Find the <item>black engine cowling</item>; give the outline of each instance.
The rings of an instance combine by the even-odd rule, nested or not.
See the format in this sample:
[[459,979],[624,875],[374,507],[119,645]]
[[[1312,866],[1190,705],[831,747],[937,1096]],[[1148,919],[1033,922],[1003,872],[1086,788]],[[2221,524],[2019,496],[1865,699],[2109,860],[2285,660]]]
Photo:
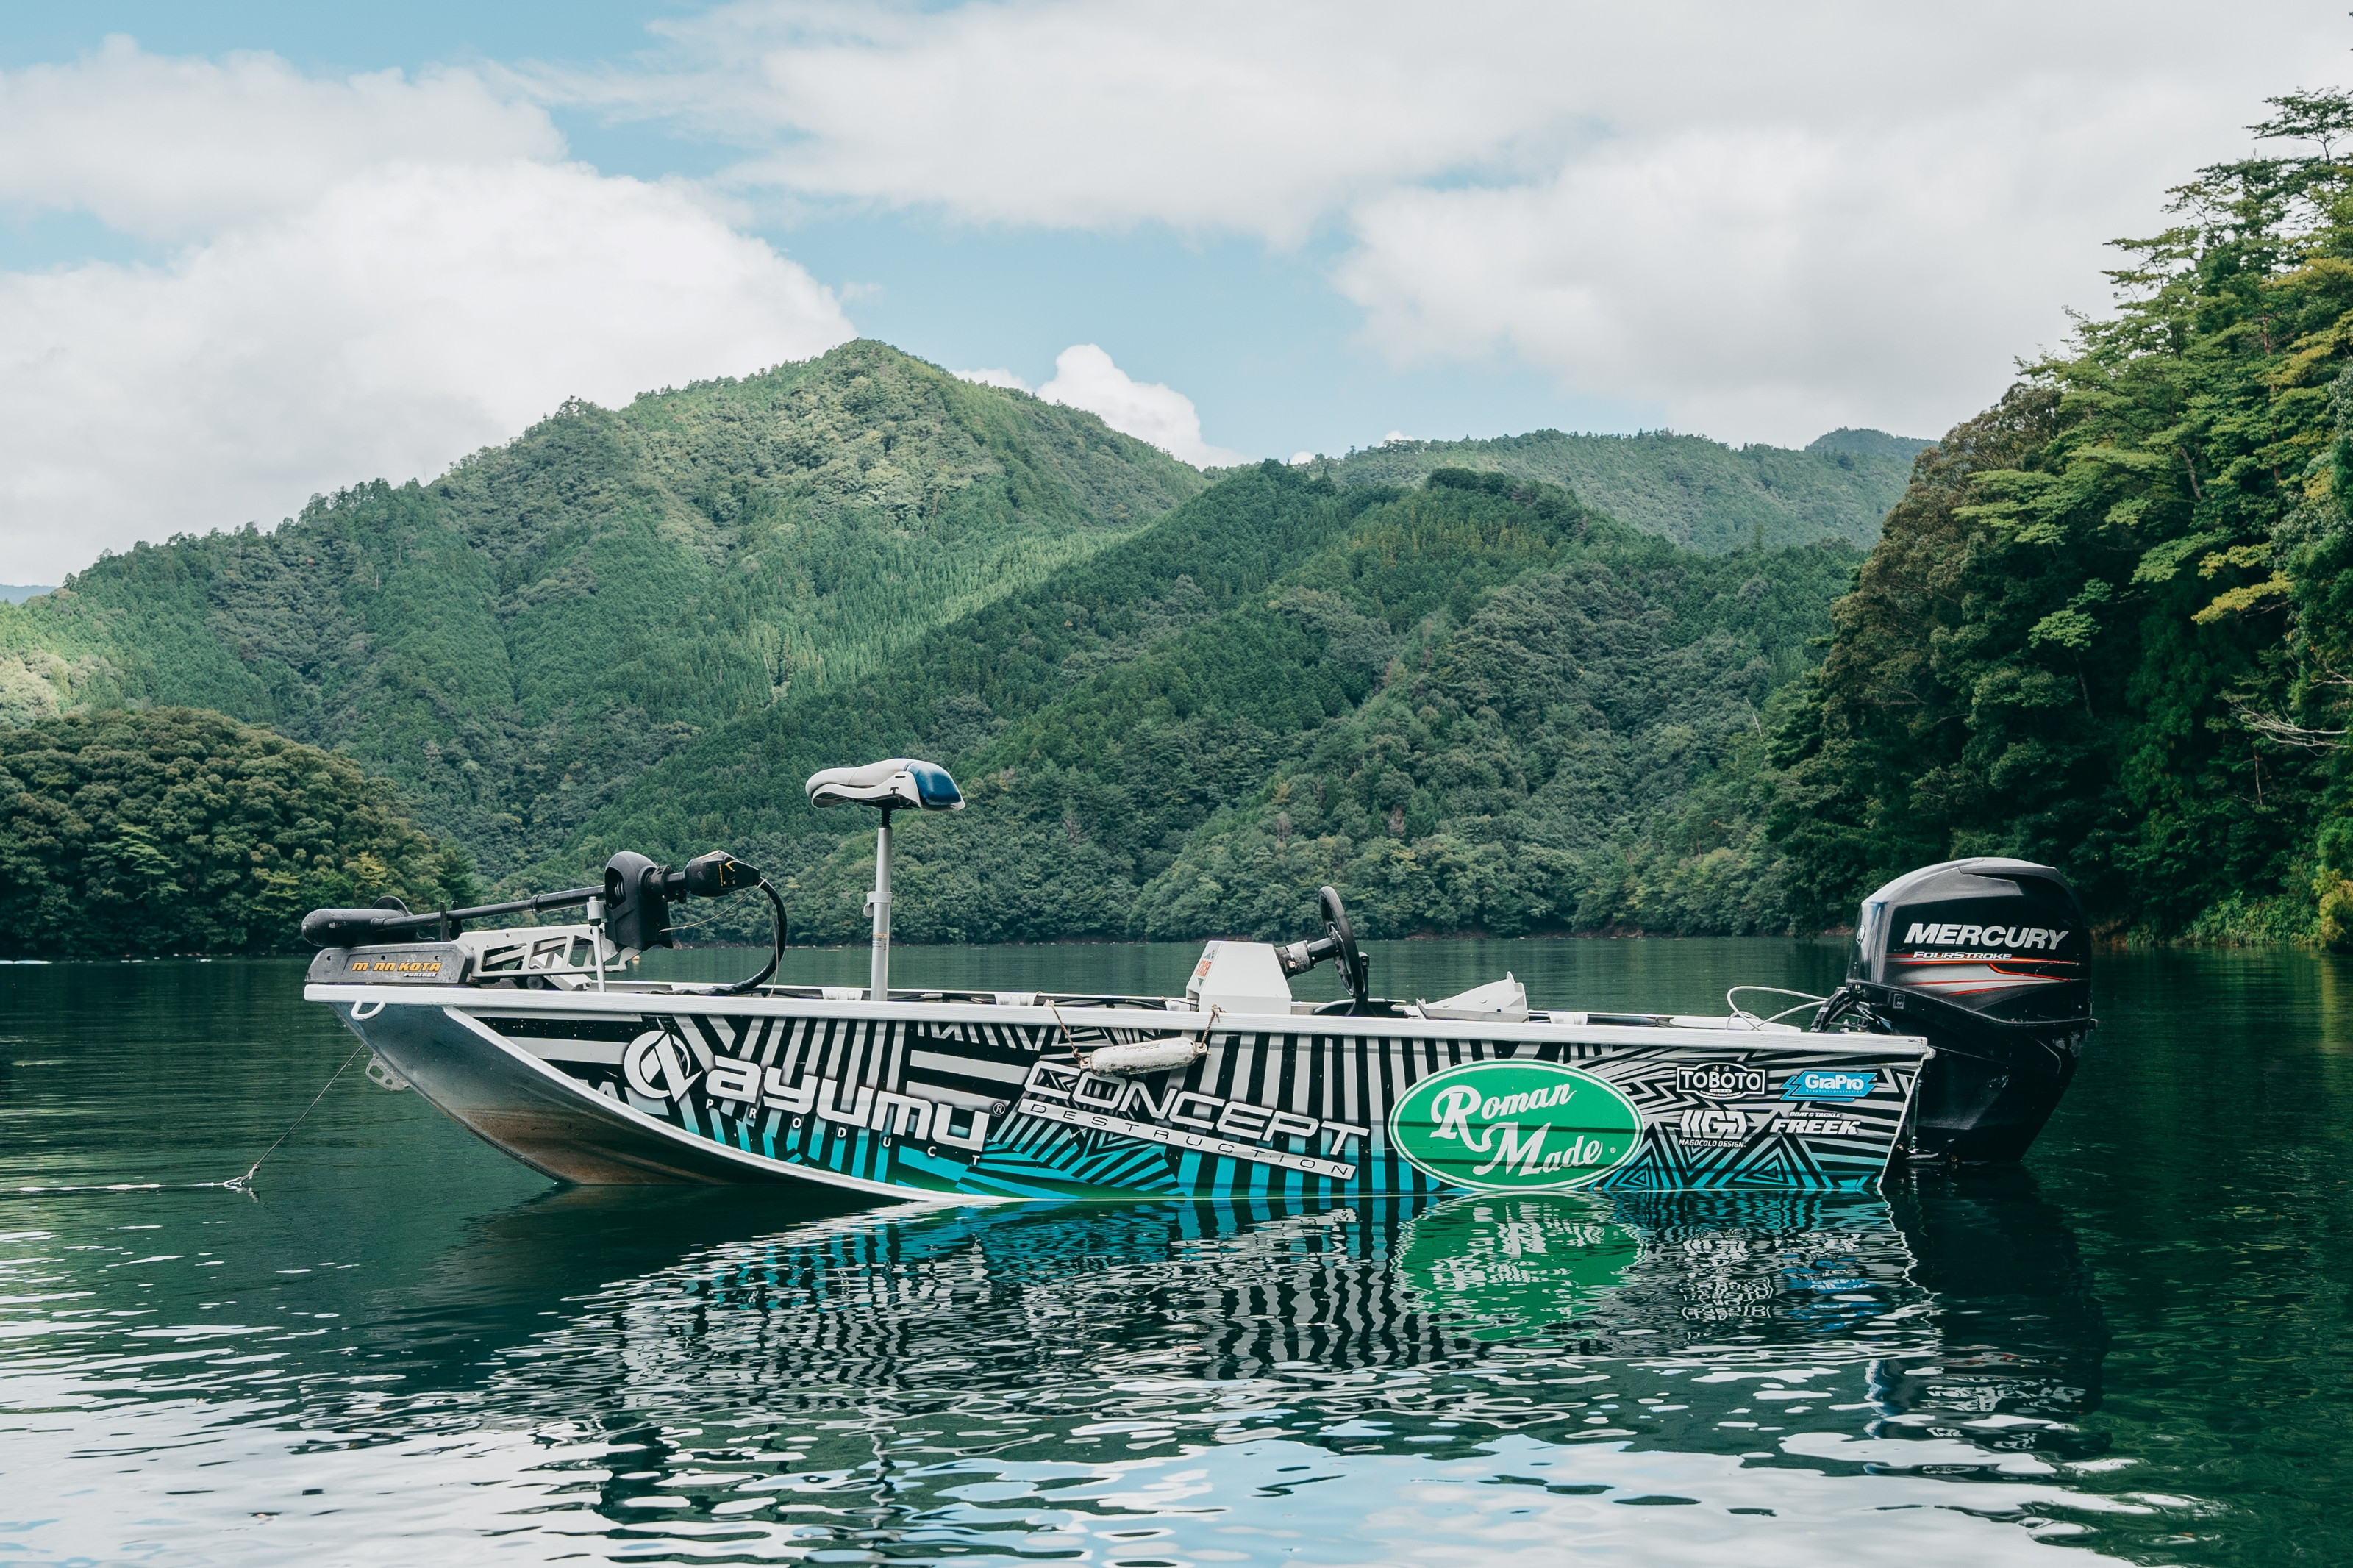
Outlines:
[[1898,1032],[1926,1037],[1936,1054],[1921,1083],[1911,1140],[1915,1154],[1976,1163],[2017,1160],[2039,1133],[2073,1077],[2091,1027],[2090,939],[2081,903],[2064,877],[2052,868],[2021,860],[1980,857],[1927,867],[1897,878],[1862,901],[1849,981],[1825,1011],[1825,1024],[1841,1009],[1864,1009]]

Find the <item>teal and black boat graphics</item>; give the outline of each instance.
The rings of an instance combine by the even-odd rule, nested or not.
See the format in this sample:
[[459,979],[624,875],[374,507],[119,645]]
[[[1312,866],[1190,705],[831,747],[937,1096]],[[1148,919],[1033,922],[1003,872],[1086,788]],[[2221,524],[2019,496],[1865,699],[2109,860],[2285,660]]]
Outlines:
[[[1317,1015],[1201,1015],[1156,998],[947,997],[871,1002],[770,994],[743,997],[669,994],[650,986],[612,991],[507,991],[449,984],[428,969],[413,981],[313,984],[308,994],[332,1006],[375,1051],[377,1081],[414,1089],[497,1146],[551,1175],[574,1182],[810,1182],[897,1196],[954,1200],[1278,1197],[1288,1199],[1577,1190],[1861,1191],[1875,1186],[1903,1133],[1925,1047],[1902,1037],[1641,1023],[1553,1022],[1541,1013],[1511,1024]],[[1178,1066],[1100,1071],[1104,1047],[1175,1046]]]

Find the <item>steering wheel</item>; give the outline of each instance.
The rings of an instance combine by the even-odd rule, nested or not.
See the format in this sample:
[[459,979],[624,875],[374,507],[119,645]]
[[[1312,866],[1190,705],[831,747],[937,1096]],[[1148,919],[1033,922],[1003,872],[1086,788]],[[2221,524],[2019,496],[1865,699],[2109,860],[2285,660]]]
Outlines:
[[1354,999],[1354,1014],[1360,1016],[1367,1011],[1369,997],[1369,967],[1366,956],[1356,948],[1351,924],[1339,894],[1333,886],[1325,885],[1319,889],[1319,906],[1327,936],[1338,945],[1337,959],[1345,979]]

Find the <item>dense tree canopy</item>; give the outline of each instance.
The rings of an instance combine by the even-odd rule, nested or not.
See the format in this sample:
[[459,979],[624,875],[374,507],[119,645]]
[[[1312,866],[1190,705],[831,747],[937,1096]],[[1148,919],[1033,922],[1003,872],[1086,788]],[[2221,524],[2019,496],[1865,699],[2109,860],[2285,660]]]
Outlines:
[[[1289,931],[1324,879],[1347,893],[1370,935],[1444,931],[1820,929],[1881,878],[1956,854],[2014,852],[2067,867],[2109,927],[2163,936],[2353,938],[2353,101],[2304,93],[2257,129],[2282,154],[2209,167],[2176,193],[2174,227],[2126,247],[2117,309],[1917,459],[1869,560],[1802,534],[1854,532],[1910,446],[1873,431],[1836,431],[1800,455],[1660,437],[1396,444],[1331,465],[1244,467],[1213,483],[1083,416],[961,381],[873,343],[754,378],[649,397],[617,413],[578,405],[428,486],[365,486],[314,504],[292,527],[143,547],[24,607],[0,606],[0,717],[129,700],[201,702],[351,753],[511,884],[567,882],[624,847],[673,858],[727,844],[788,880],[801,935],[854,938],[872,848],[855,814],[810,812],[799,786],[815,768],[912,752],[952,763],[976,809],[905,833],[898,921],[913,941]],[[47,878],[118,912],[93,942],[269,945],[263,915],[138,934],[127,921],[137,836],[90,826]],[[17,791],[63,812],[90,784],[55,767]],[[361,860],[304,840],[301,878],[356,878]],[[1632,527],[1545,476],[1570,474],[1641,514]],[[371,848],[400,888],[456,876]],[[191,889],[209,827],[161,852]]]
[[[875,342],[854,342],[805,363],[644,395],[617,410],[573,402],[511,443],[465,458],[431,483],[366,482],[316,499],[276,531],[189,532],[108,559],[28,605],[0,605],[0,723],[129,701],[205,706],[352,756],[402,784],[423,824],[464,844],[487,871],[503,878],[565,844],[662,760],[873,680],[888,681],[944,629],[1121,543],[1208,486],[1204,475],[1082,411],[963,380]],[[1848,431],[1820,451],[1736,450],[1694,437],[1536,436],[1491,443],[1398,443],[1335,466],[1342,485],[1419,484],[1432,468],[1461,465],[1594,488],[1636,528],[1719,551],[1869,531],[1901,484],[1902,458]],[[1182,595],[1134,607],[1134,622],[1085,657],[1119,659],[1195,613]],[[1214,596],[1213,570],[1191,574]]]
[[1837,544],[1708,558],[1624,528],[1554,486],[1445,469],[1414,490],[1343,486],[1271,462],[1237,473],[1135,537],[953,626],[854,688],[718,730],[648,773],[532,879],[565,882],[622,847],[675,858],[724,842],[787,881],[797,932],[818,942],[854,939],[872,875],[871,823],[805,805],[799,782],[817,768],[904,752],[938,757],[958,772],[973,807],[957,816],[904,821],[896,853],[894,922],[910,941],[1284,933],[1308,918],[1319,882],[1340,885],[1368,935],[1467,930],[1781,930],[1791,921],[1760,826],[1765,710],[1798,675],[1856,557]]
[[2075,342],[1926,455],[1852,591],[1835,606],[1836,635],[1809,697],[1778,739],[1785,778],[1773,821],[1818,917],[1841,907],[1885,874],[1953,854],[2010,852],[2062,864],[2078,878],[2108,923],[2159,935],[2353,935],[2353,817],[2348,817],[2347,700],[2353,686],[2353,100],[2329,92],[2283,97],[2257,133],[2287,152],[2206,168],[2174,194],[2175,226],[2126,245],[2116,316],[2080,322]]
[[424,834],[404,816],[389,784],[365,775],[354,763],[216,714],[181,708],[53,718],[20,728],[0,727],[0,952],[9,957],[284,952],[297,947],[301,917],[311,908],[399,897],[419,909],[469,901],[475,890],[461,854]]

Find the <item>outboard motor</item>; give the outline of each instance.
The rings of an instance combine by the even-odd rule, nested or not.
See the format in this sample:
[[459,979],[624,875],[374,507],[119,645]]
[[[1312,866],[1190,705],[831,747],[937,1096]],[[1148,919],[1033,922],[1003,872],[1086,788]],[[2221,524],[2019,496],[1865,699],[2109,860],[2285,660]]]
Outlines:
[[1892,1032],[1926,1037],[1936,1052],[1918,1090],[1910,1143],[1915,1157],[1980,1163],[2017,1161],[2036,1138],[2075,1072],[2093,1020],[2088,967],[2090,940],[2082,906],[2067,879],[2052,868],[2021,860],[1978,857],[1920,868],[1888,883],[1863,900],[1848,982],[1824,1005],[1813,1026],[1825,1029],[1857,1013]]

